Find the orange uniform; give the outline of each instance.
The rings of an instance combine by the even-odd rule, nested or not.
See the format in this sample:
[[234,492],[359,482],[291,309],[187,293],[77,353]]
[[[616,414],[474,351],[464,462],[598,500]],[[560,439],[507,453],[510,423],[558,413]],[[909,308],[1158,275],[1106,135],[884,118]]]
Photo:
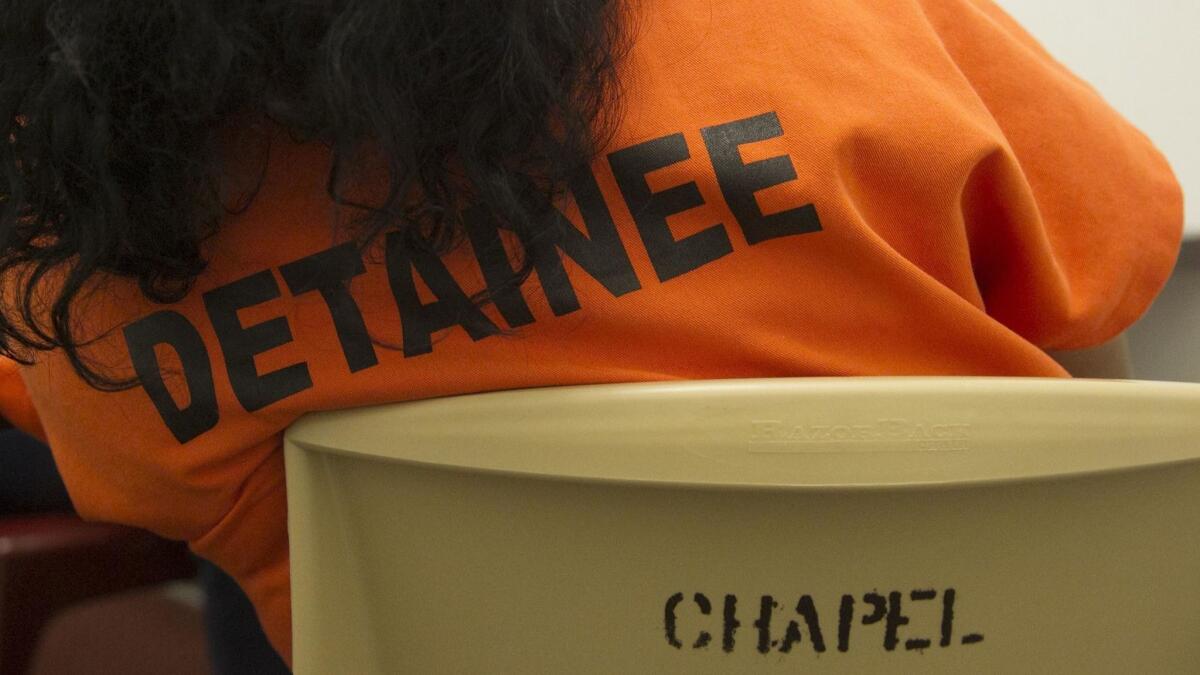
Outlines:
[[[653,0],[631,10],[634,47],[623,68],[623,126],[609,149],[571,185],[572,197],[560,210],[571,226],[560,256],[543,256],[527,286],[479,310],[467,298],[510,273],[502,234],[485,222],[471,222],[469,242],[445,258],[409,253],[388,238],[366,256],[331,238],[334,207],[326,196],[327,151],[277,140],[261,192],[249,211],[230,217],[209,245],[210,266],[188,298],[169,307],[148,303],[127,281],[107,280],[77,306],[90,331],[109,332],[87,353],[110,372],[140,375],[143,386],[116,394],[90,389],[55,352],[20,372],[74,501],[85,517],[134,524],[182,540],[229,572],[247,589],[275,646],[290,654],[288,563],[282,432],[305,412],[490,390],[566,384],[736,377],[951,374],[1065,376],[1043,350],[1088,347],[1117,335],[1142,313],[1170,275],[1183,221],[1180,190],[1165,161],[1149,142],[987,0],[748,0]],[[0,400],[29,413],[17,380],[9,376]]]

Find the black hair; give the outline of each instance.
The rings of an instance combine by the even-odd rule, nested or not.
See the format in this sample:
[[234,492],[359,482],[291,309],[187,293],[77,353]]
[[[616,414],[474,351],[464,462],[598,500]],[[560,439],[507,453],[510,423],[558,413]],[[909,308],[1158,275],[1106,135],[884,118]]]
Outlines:
[[[255,191],[230,199],[220,139],[230,125],[285,130],[297,140],[327,144],[333,161],[327,188],[332,199],[362,215],[346,228],[364,247],[382,231],[403,230],[407,244],[444,252],[462,239],[462,215],[468,207],[519,233],[527,251],[555,227],[552,209],[570,176],[590,162],[609,139],[617,120],[616,72],[625,34],[619,0],[0,0],[0,118],[7,139],[0,151],[0,354],[28,363],[41,351],[63,349],[82,378],[98,389],[120,389],[136,384],[98,371],[79,352],[88,342],[74,312],[93,279],[106,276],[131,279],[152,302],[168,303],[182,299],[205,268],[202,243],[217,231],[225,214],[249,205]],[[384,189],[376,200],[354,200],[348,188],[358,166],[376,166]],[[513,283],[529,275],[527,262]]]

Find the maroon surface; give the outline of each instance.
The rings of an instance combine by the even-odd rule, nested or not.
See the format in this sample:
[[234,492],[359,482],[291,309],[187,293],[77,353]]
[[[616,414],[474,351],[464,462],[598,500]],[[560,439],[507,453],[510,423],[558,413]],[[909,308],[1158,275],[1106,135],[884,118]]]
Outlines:
[[194,566],[183,544],[167,542],[142,531],[113,525],[86,523],[73,516],[53,515],[22,518],[0,518],[0,675],[25,675],[41,629],[59,610],[86,599],[195,575]]
[[45,626],[29,675],[212,675],[201,610],[170,598],[158,586],[87,601],[64,610]]

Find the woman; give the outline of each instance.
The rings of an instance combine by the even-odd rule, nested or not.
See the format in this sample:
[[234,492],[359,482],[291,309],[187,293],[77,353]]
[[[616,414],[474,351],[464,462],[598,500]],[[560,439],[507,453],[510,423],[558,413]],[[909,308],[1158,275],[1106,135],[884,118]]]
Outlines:
[[263,0],[254,2],[27,0],[4,7],[0,104],[8,127],[0,230],[1,346],[24,367],[7,400],[32,399],[77,508],[89,517],[139,525],[184,541],[231,573],[247,591],[280,653],[290,655],[287,540],[281,433],[304,412],[488,390],[550,385],[687,378],[897,374],[1066,375],[1045,352],[1105,343],[1137,318],[1165,282],[1177,251],[1182,218],[1179,188],[1158,151],[988,0],[891,0],[620,3],[602,0]]

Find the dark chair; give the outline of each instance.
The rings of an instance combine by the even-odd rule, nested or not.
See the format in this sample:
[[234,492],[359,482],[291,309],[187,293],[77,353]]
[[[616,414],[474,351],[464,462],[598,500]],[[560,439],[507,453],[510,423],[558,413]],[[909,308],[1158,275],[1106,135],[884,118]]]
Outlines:
[[42,629],[55,614],[66,607],[91,598],[194,576],[197,570],[184,545],[163,540],[143,531],[114,525],[87,523],[72,515],[45,515],[26,517],[0,518],[0,675],[25,675]]

